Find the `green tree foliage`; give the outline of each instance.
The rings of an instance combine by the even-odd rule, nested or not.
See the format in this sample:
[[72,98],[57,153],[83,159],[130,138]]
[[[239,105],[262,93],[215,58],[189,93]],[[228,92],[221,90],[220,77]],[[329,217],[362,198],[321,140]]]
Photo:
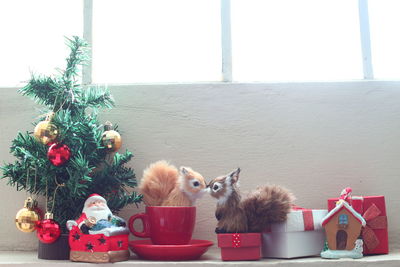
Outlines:
[[[67,220],[76,218],[80,215],[85,200],[91,193],[96,193],[105,197],[111,210],[118,211],[128,204],[139,203],[143,197],[128,189],[137,186],[134,172],[131,168],[124,166],[134,156],[128,151],[122,154],[118,153],[113,154],[106,150],[102,143],[102,134],[104,130],[97,117],[99,108],[111,108],[115,105],[112,96],[106,88],[95,86],[83,86],[80,81],[79,76],[81,66],[89,59],[87,55],[88,44],[77,36],[65,41],[71,50],[65,70],[59,70],[58,75],[49,77],[38,75],[33,75],[27,85],[19,90],[22,94],[31,97],[39,104],[44,106],[43,113],[54,112],[51,122],[58,128],[59,132],[57,142],[68,145],[71,150],[71,158],[67,163],[59,167],[53,166],[47,158],[48,146],[43,144],[34,137],[31,132],[18,133],[16,138],[12,142],[10,151],[16,157],[16,161],[1,167],[3,174],[2,178],[9,178],[8,183],[19,191],[24,190],[34,194],[46,196],[46,187],[48,192],[47,198],[49,210],[54,205],[54,218],[66,233],[65,224]],[[59,187],[55,198],[52,196],[58,184],[64,184],[63,188]]]

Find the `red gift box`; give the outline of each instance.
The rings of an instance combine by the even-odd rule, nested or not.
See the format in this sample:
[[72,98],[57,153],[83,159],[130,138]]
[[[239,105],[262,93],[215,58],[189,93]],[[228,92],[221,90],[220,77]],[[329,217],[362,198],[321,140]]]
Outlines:
[[218,245],[221,249],[221,256],[222,260],[226,261],[247,260],[259,260],[261,257],[260,253],[261,241],[261,233],[233,233],[231,234],[218,234]]
[[[364,255],[379,254],[388,254],[389,250],[388,241],[387,216],[384,196],[355,196],[347,198],[347,201],[355,210],[363,216],[367,223],[366,227],[364,227],[362,231],[362,235],[364,243],[363,253]],[[338,198],[332,198],[328,200],[328,211],[332,210],[336,206],[336,202],[340,199]]]

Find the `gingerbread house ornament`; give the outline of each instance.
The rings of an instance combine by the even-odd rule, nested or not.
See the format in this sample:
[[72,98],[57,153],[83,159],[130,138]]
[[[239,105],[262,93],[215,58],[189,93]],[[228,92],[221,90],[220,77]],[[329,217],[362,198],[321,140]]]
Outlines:
[[366,222],[362,216],[352,208],[345,198],[338,201],[335,208],[330,211],[323,219],[321,224],[325,230],[327,241],[327,245],[324,251],[321,252],[321,257],[333,259],[342,258],[352,258],[354,259],[363,257],[363,242],[360,236],[362,228],[366,225]]

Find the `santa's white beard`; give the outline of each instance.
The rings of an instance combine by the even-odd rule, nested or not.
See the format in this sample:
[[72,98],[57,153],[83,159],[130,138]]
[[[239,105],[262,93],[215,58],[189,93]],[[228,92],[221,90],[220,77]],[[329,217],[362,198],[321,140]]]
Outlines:
[[95,206],[91,207],[85,207],[83,210],[83,214],[84,212],[87,218],[94,217],[96,220],[96,222],[103,219],[108,221],[108,217],[112,215],[111,210],[106,206],[102,207]]

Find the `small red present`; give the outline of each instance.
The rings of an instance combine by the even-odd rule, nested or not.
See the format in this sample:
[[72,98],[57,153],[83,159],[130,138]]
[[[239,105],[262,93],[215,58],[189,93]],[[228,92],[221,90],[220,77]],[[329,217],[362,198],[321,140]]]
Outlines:
[[261,233],[230,233],[228,234],[218,234],[218,245],[221,249],[221,256],[222,260],[226,261],[249,260],[259,260],[261,256],[260,254],[261,240]]
[[[363,216],[366,221],[366,227],[363,228],[362,235],[364,244],[363,253],[364,255],[379,254],[388,254],[389,250],[388,241],[387,216],[384,196],[354,196],[347,198],[347,202],[359,213]],[[336,205],[339,198],[328,199],[328,211],[332,210]]]

